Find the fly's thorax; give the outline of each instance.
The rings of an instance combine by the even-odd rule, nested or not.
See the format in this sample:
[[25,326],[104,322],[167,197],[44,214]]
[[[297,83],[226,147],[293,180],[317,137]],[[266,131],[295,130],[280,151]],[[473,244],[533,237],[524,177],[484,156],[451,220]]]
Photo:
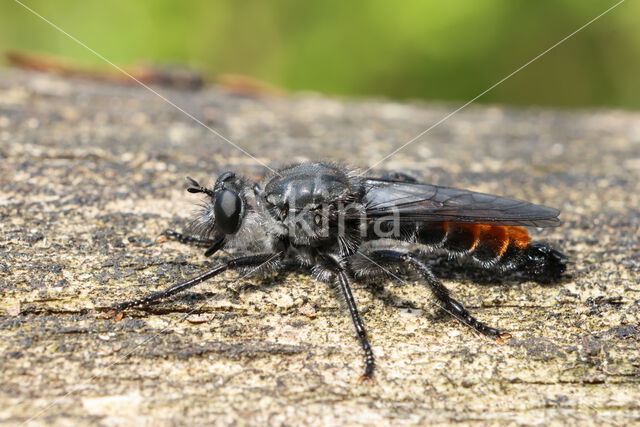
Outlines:
[[283,231],[294,244],[317,244],[337,240],[340,236],[350,233],[345,228],[346,224],[342,213],[347,209],[353,209],[345,206],[358,201],[358,183],[342,169],[333,165],[322,163],[312,163],[299,165],[283,169],[280,176],[272,178],[266,185],[262,196],[264,203],[265,211],[281,226]]
[[367,218],[367,201],[364,196],[366,191],[361,178],[343,168],[334,165],[322,163],[312,163],[299,165],[281,170],[281,174],[267,182],[261,195],[265,211],[278,224],[277,229],[292,242],[297,245],[323,246],[334,243],[338,244],[345,248],[354,248],[360,241],[372,238],[399,238],[401,230],[400,216],[394,206],[387,209],[384,214],[373,218]]
[[273,229],[278,231],[294,243],[299,245],[306,244],[315,245],[346,238],[359,233],[363,207],[355,202],[345,203],[341,201],[336,201],[324,203],[316,201],[306,204],[274,204],[272,199],[267,205],[266,212],[274,223]]

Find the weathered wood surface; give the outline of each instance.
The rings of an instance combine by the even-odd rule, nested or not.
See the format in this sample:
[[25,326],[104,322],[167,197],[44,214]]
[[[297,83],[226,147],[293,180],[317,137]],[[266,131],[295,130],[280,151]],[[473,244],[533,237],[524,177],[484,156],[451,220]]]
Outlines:
[[[143,88],[68,80],[44,75],[3,71],[0,75],[0,364],[0,420],[7,424],[151,424],[388,425],[437,423],[490,424],[625,424],[640,421],[640,251],[640,114],[620,111],[569,112],[472,106],[454,116],[381,165],[386,169],[411,170],[429,181],[513,196],[562,208],[563,227],[533,233],[563,250],[571,257],[570,278],[550,287],[506,277],[488,276],[456,265],[442,268],[446,284],[480,319],[514,333],[514,338],[502,346],[476,334],[435,310],[423,285],[387,283],[388,294],[376,295],[360,285],[355,290],[379,362],[377,386],[356,385],[363,361],[350,320],[327,285],[316,283],[303,274],[267,281],[239,280],[231,273],[153,308],[129,311],[120,324],[103,318],[108,307],[196,274],[217,261],[204,259],[200,250],[171,242],[154,244],[155,237],[167,227],[182,228],[198,198],[183,191],[185,175],[208,182],[225,169],[259,177],[266,169]],[[450,112],[455,106],[402,104],[377,101],[343,101],[310,95],[276,98],[237,97],[213,88],[199,93],[161,90],[166,96],[271,166],[307,159],[336,159],[367,167]]]

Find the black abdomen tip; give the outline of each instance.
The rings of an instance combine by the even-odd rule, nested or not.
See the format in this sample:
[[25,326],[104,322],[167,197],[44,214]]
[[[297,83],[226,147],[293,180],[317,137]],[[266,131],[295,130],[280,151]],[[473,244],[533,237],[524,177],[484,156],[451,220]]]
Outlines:
[[521,260],[522,266],[528,274],[537,281],[546,282],[557,280],[566,270],[565,255],[545,244],[539,243],[533,243],[526,248],[522,254]]

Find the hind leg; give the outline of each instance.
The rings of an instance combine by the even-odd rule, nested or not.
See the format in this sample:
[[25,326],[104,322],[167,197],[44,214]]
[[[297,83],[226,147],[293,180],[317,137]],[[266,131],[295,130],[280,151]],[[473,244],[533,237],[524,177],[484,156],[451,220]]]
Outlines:
[[[478,320],[459,302],[451,297],[449,290],[437,279],[428,266],[415,255],[407,253],[391,250],[377,250],[366,254],[359,253],[361,256],[379,269],[389,272],[385,267],[390,265],[399,264],[417,271],[425,280],[433,294],[438,301],[441,308],[464,324],[483,334],[494,338],[497,342],[502,343],[512,335],[504,333],[497,329],[493,328]],[[393,273],[391,275],[397,278]]]

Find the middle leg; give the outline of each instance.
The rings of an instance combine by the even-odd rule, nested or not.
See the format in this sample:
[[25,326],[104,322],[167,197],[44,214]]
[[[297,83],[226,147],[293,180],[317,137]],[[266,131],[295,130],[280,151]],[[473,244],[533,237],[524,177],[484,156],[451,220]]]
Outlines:
[[254,268],[258,268],[263,265],[278,257],[279,254],[259,254],[235,258],[219,265],[191,279],[171,286],[164,290],[155,292],[138,299],[123,302],[118,304],[111,310],[111,314],[118,320],[122,318],[122,312],[127,309],[133,307],[150,305],[191,288],[230,269]]
[[339,284],[344,296],[352,318],[360,342],[365,355],[365,372],[359,379],[360,382],[368,381],[373,383],[374,379],[375,360],[372,349],[368,339],[367,334],[357,308],[355,300],[351,291],[348,276],[344,270],[340,270],[338,273]]
[[375,358],[362,320],[359,313],[354,296],[351,291],[349,275],[342,264],[338,260],[331,259],[326,267],[333,273],[334,280],[337,279],[338,284],[350,313],[359,341],[364,352],[365,368],[364,374],[359,378],[359,382],[366,382],[375,383],[374,373],[375,367]]

